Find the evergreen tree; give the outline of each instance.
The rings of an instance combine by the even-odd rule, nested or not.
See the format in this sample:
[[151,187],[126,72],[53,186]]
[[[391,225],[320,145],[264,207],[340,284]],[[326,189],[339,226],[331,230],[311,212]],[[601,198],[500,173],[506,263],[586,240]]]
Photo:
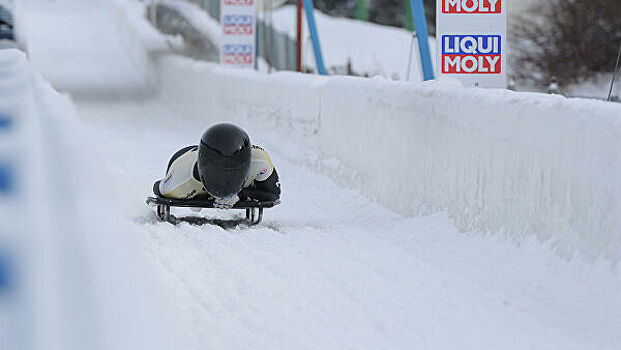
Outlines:
[[369,9],[369,20],[374,23],[398,27],[405,27],[405,20],[406,0],[370,0]]
[[618,0],[551,0],[534,8],[519,20],[518,24],[514,27],[515,43],[518,56],[514,63],[514,70],[518,78],[534,81],[541,86],[546,86],[552,77],[557,78],[560,85],[565,86],[572,83],[578,82],[599,72],[609,72],[613,70],[617,52],[621,38],[621,6]]
[[[384,25],[406,28],[411,30],[413,27],[411,15],[409,11],[409,0],[365,0],[368,13],[368,20],[371,22]],[[315,8],[328,15],[340,17],[354,18],[356,13],[356,0],[314,0],[314,4]],[[435,12],[436,0],[424,0],[424,4],[429,33],[435,35]],[[287,4],[297,4],[297,0],[289,0]]]

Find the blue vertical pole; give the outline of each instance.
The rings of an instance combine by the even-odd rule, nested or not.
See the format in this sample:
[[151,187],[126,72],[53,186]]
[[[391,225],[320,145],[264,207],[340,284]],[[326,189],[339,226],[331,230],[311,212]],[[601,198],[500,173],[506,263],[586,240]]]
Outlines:
[[412,15],[414,21],[420,54],[423,72],[423,77],[425,81],[434,79],[434,74],[429,45],[427,25],[426,21],[424,8],[422,0],[410,0]]
[[12,277],[10,273],[10,268],[8,258],[3,250],[0,250],[0,297],[4,293],[11,288],[11,279]]
[[13,174],[11,173],[11,169],[6,165],[0,162],[0,196],[6,193],[8,193],[12,190]]
[[326,72],[322,56],[320,44],[319,39],[316,28],[314,17],[314,7],[313,0],[303,0],[303,5],[306,12],[309,29],[313,46],[314,54],[316,60],[318,72],[322,75],[326,75]]

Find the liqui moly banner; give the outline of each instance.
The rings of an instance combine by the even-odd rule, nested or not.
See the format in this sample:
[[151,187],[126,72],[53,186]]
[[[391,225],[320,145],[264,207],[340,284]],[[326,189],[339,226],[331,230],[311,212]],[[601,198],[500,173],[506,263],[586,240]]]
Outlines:
[[254,68],[255,64],[256,23],[255,8],[255,0],[221,0],[221,15],[220,20],[222,31],[222,37],[220,51],[220,63],[225,65],[246,68]]
[[506,69],[507,58],[506,31],[506,0],[437,0],[437,16],[436,45],[437,57],[436,72],[438,77],[450,77],[458,79],[466,86],[474,86],[494,88],[505,88],[507,80]]
[[498,74],[502,73],[501,62],[502,58],[501,41],[502,39],[500,35],[444,35],[442,38],[442,73],[447,74]]
[[456,14],[461,13],[479,14],[486,13],[493,13],[500,14],[502,6],[501,5],[502,0],[442,0],[443,5],[441,9],[443,14],[444,13]]

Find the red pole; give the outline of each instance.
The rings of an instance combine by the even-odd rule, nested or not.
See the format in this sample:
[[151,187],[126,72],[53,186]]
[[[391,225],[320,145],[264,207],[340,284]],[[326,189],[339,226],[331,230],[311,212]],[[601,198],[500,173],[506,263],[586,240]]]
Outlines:
[[302,14],[303,4],[302,0],[298,0],[297,11],[297,70],[298,72],[302,72]]

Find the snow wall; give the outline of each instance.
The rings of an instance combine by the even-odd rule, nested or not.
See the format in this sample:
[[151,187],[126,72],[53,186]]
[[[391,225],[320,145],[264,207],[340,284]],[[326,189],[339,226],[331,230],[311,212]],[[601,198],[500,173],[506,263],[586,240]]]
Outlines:
[[117,32],[120,34],[119,39],[125,41],[127,47],[131,52],[134,57],[138,57],[137,63],[150,64],[150,60],[152,56],[164,52],[168,52],[170,48],[168,43],[150,23],[145,18],[146,12],[144,4],[136,1],[118,0],[107,0],[102,2],[110,12],[111,11],[118,24]]
[[58,93],[32,69],[24,54],[17,50],[0,50],[0,218],[0,335],[0,349],[168,349],[156,301],[148,292],[149,288],[137,254],[137,245],[130,238],[121,218],[116,214],[101,175],[103,171],[89,146],[87,132],[81,128],[69,99]]
[[195,116],[205,119],[205,124],[225,118],[242,123],[248,120],[256,121],[281,129],[298,143],[306,143],[321,150],[319,158],[309,160],[312,166],[331,175],[341,184],[355,188],[370,198],[400,213],[414,215],[443,211],[450,215],[461,231],[502,234],[517,241],[529,234],[550,241],[561,255],[571,256],[576,250],[591,258],[603,257],[617,261],[621,255],[621,105],[594,101],[499,90],[466,89],[433,83],[423,84],[402,83],[385,80],[342,77],[322,77],[283,72],[270,75],[261,75],[251,71],[233,70],[206,63],[178,57],[166,57],[161,60],[161,86],[163,96]]

